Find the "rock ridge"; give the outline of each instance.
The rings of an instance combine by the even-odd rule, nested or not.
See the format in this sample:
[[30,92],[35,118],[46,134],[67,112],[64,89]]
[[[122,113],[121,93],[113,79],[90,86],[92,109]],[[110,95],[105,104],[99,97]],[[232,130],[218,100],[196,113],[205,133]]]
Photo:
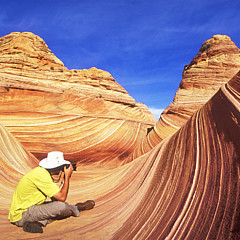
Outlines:
[[227,35],[215,35],[211,38],[203,43],[198,53],[189,64],[185,66],[182,75],[182,79],[179,86],[172,103],[163,111],[159,120],[152,130],[134,152],[133,158],[141,155],[151,149],[164,139],[172,134],[185,124],[187,120],[211,98],[219,89],[222,86],[240,71],[240,50],[236,45]]
[[[79,163],[102,162],[114,167],[124,163],[124,159],[129,155],[145,135],[149,126],[153,126],[157,120],[145,106],[135,101],[121,85],[117,83],[110,73],[93,67],[89,69],[75,70],[77,69],[68,70],[60,60],[49,50],[47,45],[40,37],[28,32],[22,33],[15,32],[0,38],[0,121],[15,138],[30,152],[39,159],[44,158],[49,151],[58,150],[63,152],[68,159]],[[127,143],[120,144],[124,138]]]
[[[20,85],[23,88],[28,88],[28,84],[31,84],[31,88],[39,89],[39,87],[46,90],[49,89],[57,89],[60,91],[67,91],[78,96],[89,96],[102,98],[105,100],[117,102],[129,105],[135,106],[135,101],[122,86],[117,83],[110,73],[93,67],[89,69],[77,70],[76,69],[68,70],[61,61],[53,54],[44,41],[40,37],[28,32],[21,33],[15,32],[1,38],[0,39],[0,72],[1,86],[7,85],[10,87],[16,84]],[[17,77],[17,82],[13,80]],[[3,80],[8,77],[7,81]]]
[[[35,166],[37,161],[0,123],[0,161],[1,165],[0,192],[1,199],[0,204],[0,230],[2,239],[14,240],[20,235],[22,239],[34,238],[39,239],[117,239],[131,240],[176,239],[181,240],[204,239],[208,240],[217,239],[240,239],[239,227],[240,157],[239,137],[240,133],[240,71],[214,95],[203,107],[196,111],[180,129],[157,145],[147,153],[129,163],[114,169],[102,169],[100,165],[91,164],[82,166],[73,172],[71,179],[71,190],[68,197],[68,202],[73,203],[91,198],[95,200],[96,206],[91,211],[83,212],[79,218],[71,218],[55,222],[46,227],[41,235],[31,235],[9,223],[7,218],[10,205],[10,200],[18,181],[24,173]],[[126,134],[121,143],[129,144]]]

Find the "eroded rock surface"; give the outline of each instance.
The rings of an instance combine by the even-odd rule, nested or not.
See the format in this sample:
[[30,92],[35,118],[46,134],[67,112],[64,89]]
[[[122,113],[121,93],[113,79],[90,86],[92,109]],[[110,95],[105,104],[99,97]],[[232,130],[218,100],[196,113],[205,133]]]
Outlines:
[[141,145],[136,149],[132,157],[134,158],[140,156],[154,147],[158,143],[178,130],[193,114],[197,110],[203,106],[218,90],[222,86],[232,78],[240,69],[240,50],[228,36],[222,35],[216,35],[204,42],[198,53],[189,64],[185,66],[182,76],[182,80],[171,105],[164,110],[159,120],[153,129],[143,141]]
[[[115,156],[115,163],[117,158],[121,158],[123,145],[130,151],[129,145],[133,142],[132,138],[139,136],[141,131],[145,131],[142,125],[149,126],[146,108],[143,112],[132,106],[130,112],[129,106],[118,103],[111,110],[113,114],[112,119],[106,105],[112,101],[85,97],[80,98],[72,94],[63,94],[56,91],[31,91],[27,88],[2,87],[7,91],[5,95],[1,96],[0,143],[0,161],[1,165],[0,192],[0,230],[2,239],[60,239],[122,239],[126,240],[185,239],[222,239],[227,240],[240,238],[239,224],[240,220],[240,148],[239,144],[240,132],[240,71],[231,80],[221,86],[215,95],[201,107],[193,113],[177,131],[150,148],[146,153],[130,161],[126,158],[114,168],[101,168],[107,157]],[[25,233],[22,229],[10,224],[7,218],[12,195],[20,177],[38,164],[38,159],[30,153],[31,149],[46,142],[43,148],[35,152],[42,151],[56,142],[64,148],[75,147],[81,138],[92,143],[93,147],[85,149],[85,155],[98,156],[98,164],[94,161],[78,159],[78,155],[68,154],[66,159],[80,163],[76,172],[72,175],[69,194],[67,201],[71,204],[89,199],[93,199],[96,203],[94,209],[82,212],[79,218],[72,217],[68,219],[53,222],[45,228],[43,234],[37,234]],[[122,126],[121,142],[119,144],[119,133],[114,135]],[[23,104],[27,101],[33,104],[31,109]],[[121,145],[118,151],[112,151],[117,144]],[[99,100],[103,101],[101,107],[96,107]],[[118,110],[124,115],[116,117]],[[97,108],[93,111],[88,109],[89,106]],[[18,103],[21,111],[14,104]],[[34,140],[31,147],[30,139]],[[9,115],[9,108],[13,114]],[[47,142],[53,138],[54,142]],[[79,110],[83,116],[79,115]],[[98,143],[102,148],[98,148]],[[97,134],[100,130],[101,135]]]
[[114,79],[108,72],[94,68],[81,70],[68,70],[59,59],[55,57],[41,38],[31,33],[13,33],[0,39],[0,122],[32,153],[40,159],[46,156],[47,152],[57,150],[64,152],[67,158],[75,162],[110,162],[114,165],[122,164],[127,156],[131,153],[138,143],[147,133],[147,128],[154,125],[156,120],[152,114],[134,100]]
[[[1,222],[0,229],[2,239],[16,239],[16,235],[23,239],[140,239],[210,239],[239,239],[240,235],[239,228],[239,210],[240,202],[239,198],[240,184],[240,149],[239,145],[240,127],[240,72],[227,84],[221,88],[215,96],[193,115],[191,119],[173,135],[163,141],[146,154],[125,165],[113,170],[103,171],[95,166],[83,166],[73,173],[68,202],[73,203],[91,198],[95,200],[96,204],[95,208],[89,211],[83,212],[79,218],[71,218],[52,223],[45,228],[43,234],[32,234],[23,232],[21,228],[11,225],[7,219],[8,210],[10,203],[10,197],[13,193],[16,181],[21,175],[18,171],[16,166],[20,161],[26,171],[30,162],[33,167],[36,161],[29,154],[25,154],[23,158],[16,155],[25,152],[21,147],[17,148],[16,153],[11,152],[19,145],[3,127],[0,128],[0,157],[2,166],[10,165],[6,172],[5,168],[1,170],[1,191],[0,216]],[[9,159],[13,160],[9,165]],[[11,153],[6,155],[7,150]]]

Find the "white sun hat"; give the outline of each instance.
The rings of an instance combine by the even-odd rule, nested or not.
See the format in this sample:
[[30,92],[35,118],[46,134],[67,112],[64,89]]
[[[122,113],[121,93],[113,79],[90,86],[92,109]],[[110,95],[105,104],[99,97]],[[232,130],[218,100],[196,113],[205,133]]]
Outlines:
[[48,152],[47,158],[44,159],[39,162],[39,166],[44,168],[47,169],[51,169],[59,167],[66,164],[70,164],[70,162],[65,160],[64,161],[63,153],[58,151]]

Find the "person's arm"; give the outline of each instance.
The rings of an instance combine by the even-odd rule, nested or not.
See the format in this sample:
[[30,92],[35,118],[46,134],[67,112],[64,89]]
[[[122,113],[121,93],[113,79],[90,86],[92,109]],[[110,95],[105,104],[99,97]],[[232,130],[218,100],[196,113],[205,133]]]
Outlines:
[[73,168],[71,164],[69,168],[64,167],[64,172],[65,178],[64,183],[60,191],[53,196],[53,199],[55,199],[62,202],[65,202],[67,198],[69,188],[69,184],[72,172],[73,172]]

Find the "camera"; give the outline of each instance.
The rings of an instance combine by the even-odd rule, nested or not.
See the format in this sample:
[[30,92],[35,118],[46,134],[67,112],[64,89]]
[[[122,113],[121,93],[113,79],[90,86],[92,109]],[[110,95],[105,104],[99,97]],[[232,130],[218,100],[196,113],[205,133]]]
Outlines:
[[[77,171],[77,168],[76,163],[74,163],[72,164],[73,168],[73,171]],[[69,168],[70,166],[70,164],[68,164],[67,163],[66,168]]]

